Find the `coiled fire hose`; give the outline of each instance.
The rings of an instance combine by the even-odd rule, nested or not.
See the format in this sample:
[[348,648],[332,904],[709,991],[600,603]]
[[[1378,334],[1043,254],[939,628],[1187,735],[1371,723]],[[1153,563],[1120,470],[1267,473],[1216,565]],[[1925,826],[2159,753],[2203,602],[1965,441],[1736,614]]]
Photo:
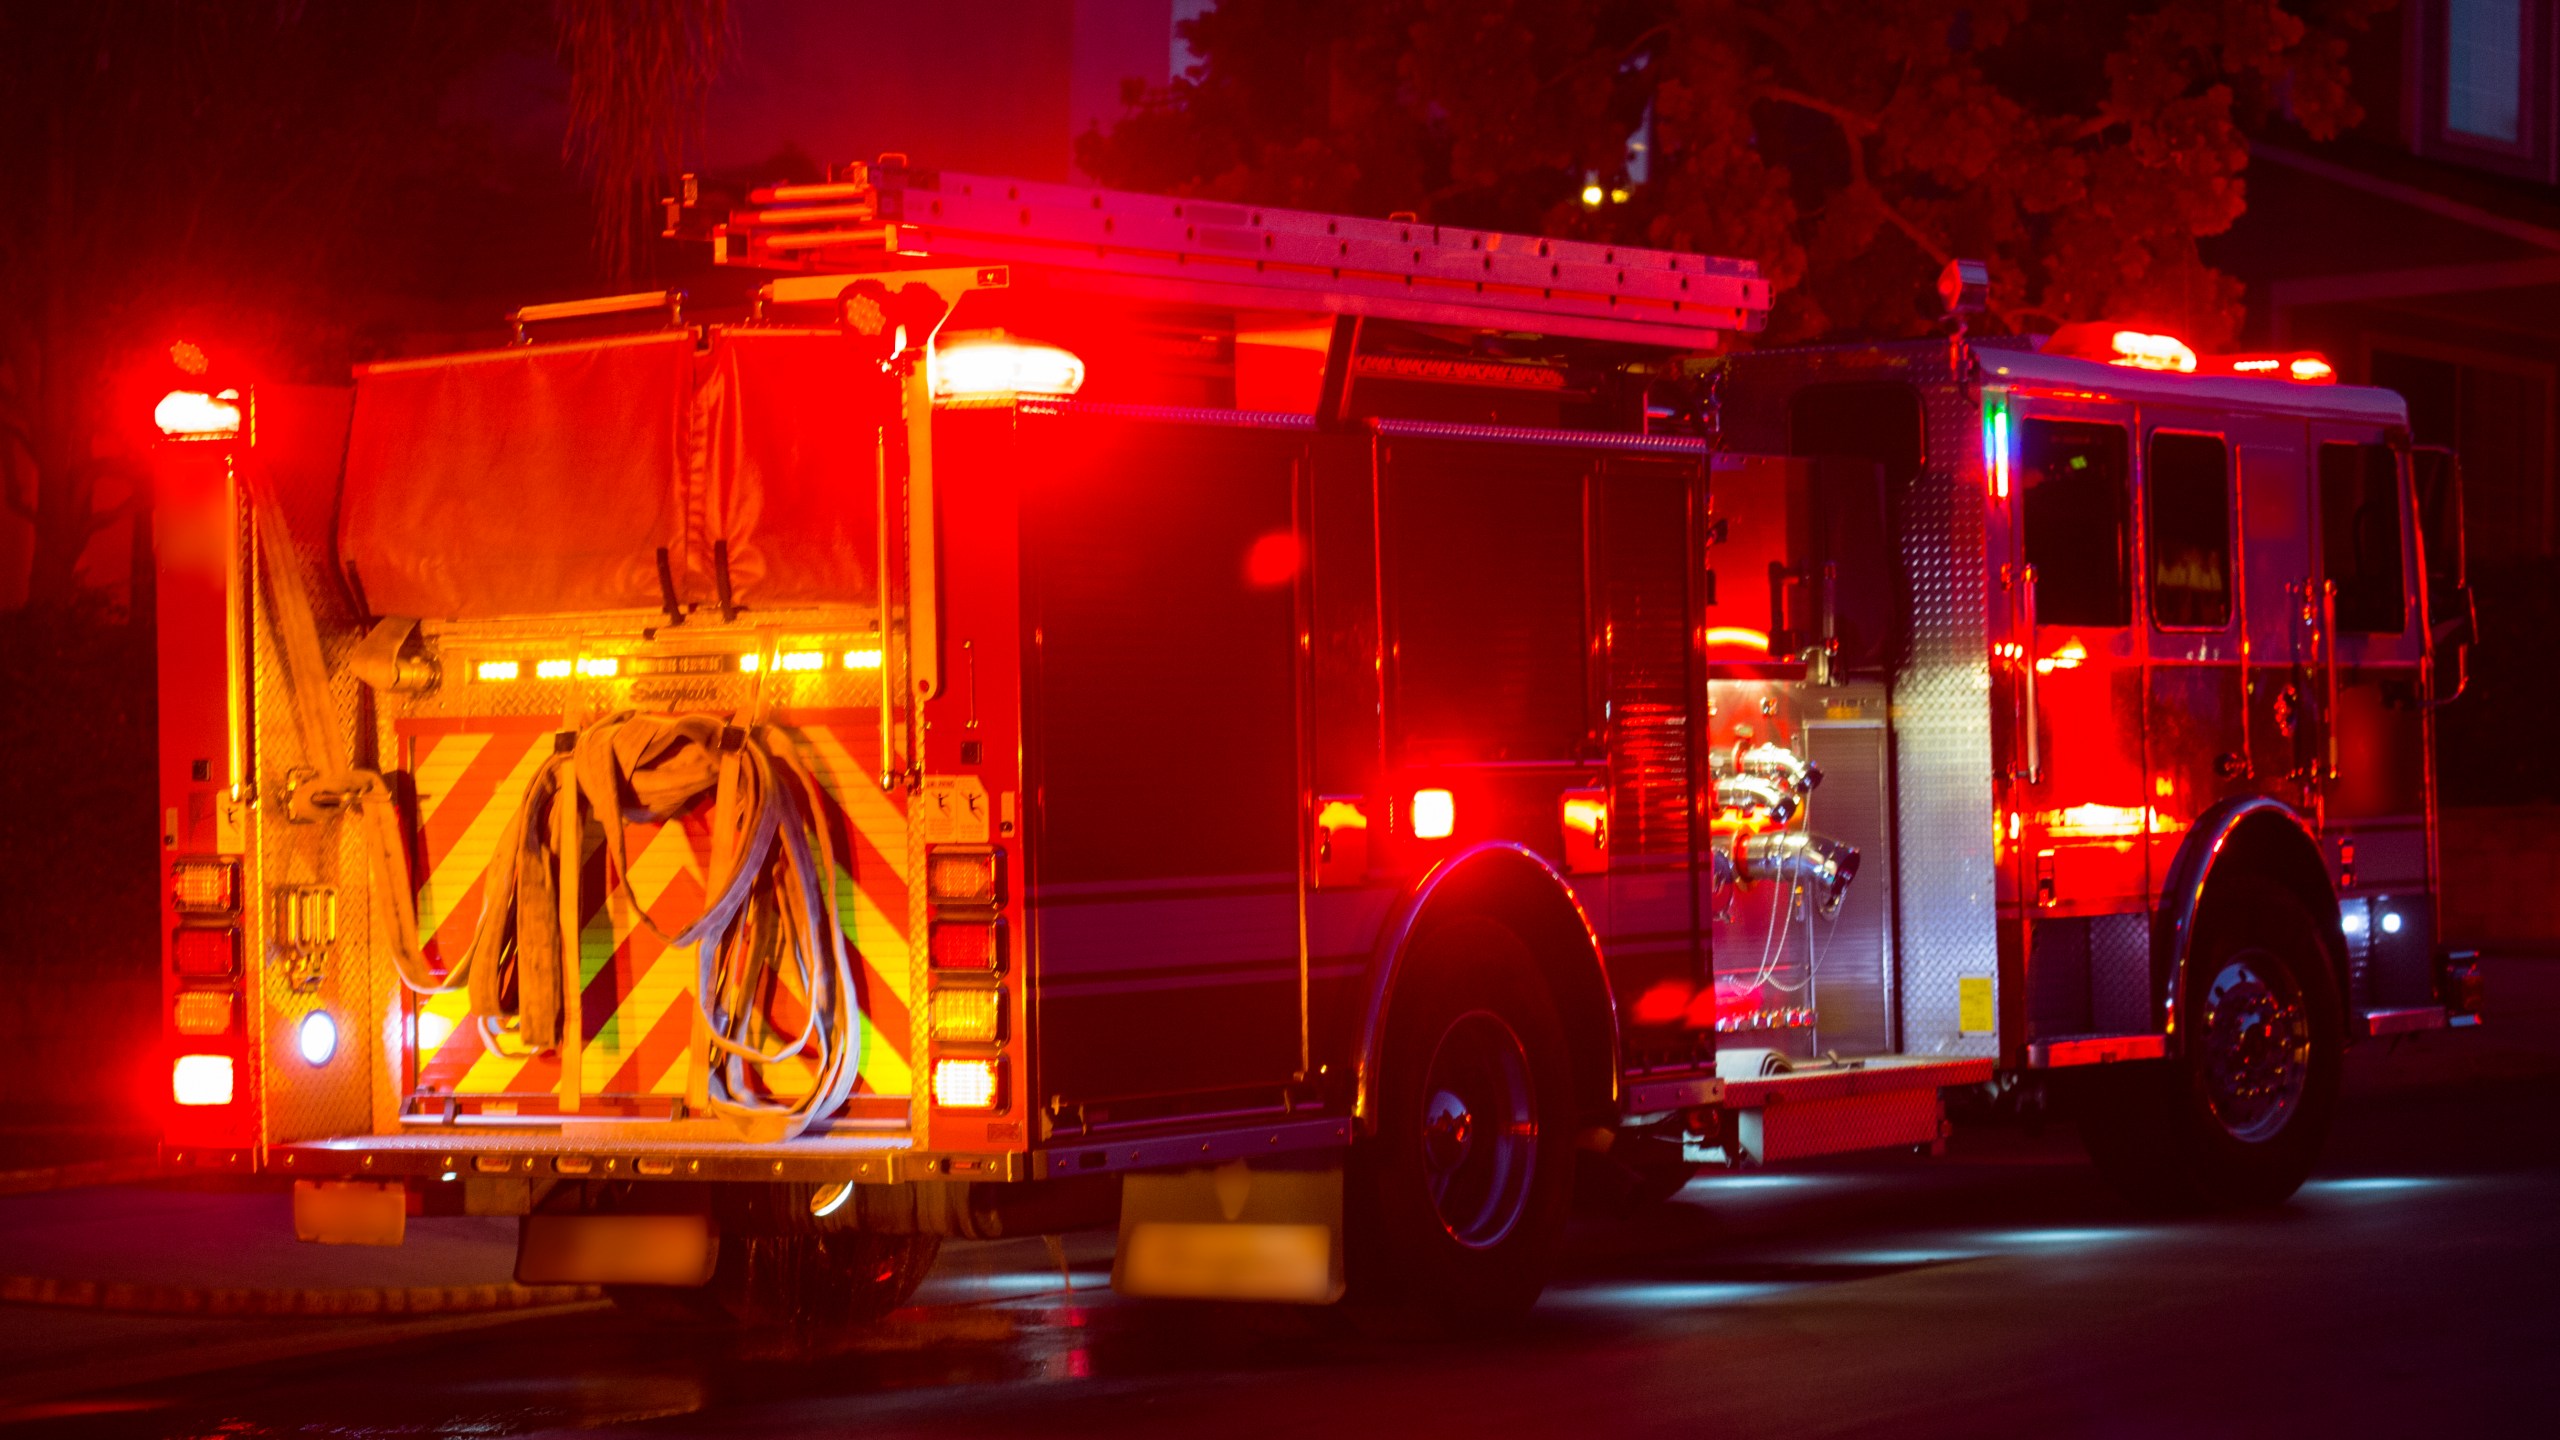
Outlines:
[[[712,1111],[739,1121],[779,1118],[786,1136],[841,1108],[859,1080],[862,1039],[859,999],[835,890],[837,858],[818,803],[821,787],[788,735],[775,726],[734,727],[710,715],[659,716],[625,712],[594,723],[537,771],[483,874],[482,909],[465,956],[437,977],[421,951],[400,808],[380,773],[353,766],[323,698],[329,673],[282,511],[261,486],[251,489],[298,737],[316,774],[293,789],[287,808],[297,819],[324,820],[351,813],[360,825],[374,912],[400,982],[420,995],[469,990],[471,1014],[493,1047],[513,1041],[537,1051],[559,1045],[566,985],[580,983],[557,918],[561,867],[583,863],[583,856],[557,854],[555,806],[573,803],[604,832],[608,895],[618,884],[640,923],[671,945],[697,947],[696,999],[711,1045],[708,1096]],[[629,894],[626,825],[670,822],[708,797],[715,804],[712,866],[701,916],[672,936]],[[813,1082],[797,1099],[773,1099],[757,1071],[806,1052],[812,1054]],[[787,966],[807,1006],[798,1033],[778,1035],[769,1020]]]

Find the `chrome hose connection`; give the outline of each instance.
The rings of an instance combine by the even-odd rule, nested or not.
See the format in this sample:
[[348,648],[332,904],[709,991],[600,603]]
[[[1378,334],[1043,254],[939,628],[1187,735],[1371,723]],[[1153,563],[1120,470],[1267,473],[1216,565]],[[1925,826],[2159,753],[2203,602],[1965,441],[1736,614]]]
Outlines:
[[1827,919],[1837,913],[1857,872],[1860,856],[1856,846],[1800,831],[1743,835],[1736,847],[1736,866],[1744,881],[1771,880],[1804,886],[1811,893],[1818,913]]

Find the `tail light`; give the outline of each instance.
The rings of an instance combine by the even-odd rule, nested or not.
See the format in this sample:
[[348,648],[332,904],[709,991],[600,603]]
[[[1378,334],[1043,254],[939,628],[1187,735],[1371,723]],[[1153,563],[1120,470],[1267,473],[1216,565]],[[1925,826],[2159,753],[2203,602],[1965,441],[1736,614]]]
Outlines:
[[191,979],[228,979],[238,972],[239,939],[235,929],[182,927],[174,933],[171,950],[173,964],[179,976]]
[[185,914],[201,916],[230,915],[239,909],[239,861],[231,857],[187,857],[173,860],[171,870],[172,893],[177,909]]
[[173,1064],[172,1093],[176,1104],[187,1107],[225,1106],[233,1103],[235,1092],[234,1057],[217,1054],[190,1054],[177,1057]]
[[994,1044],[999,1036],[1003,1003],[1003,989],[980,986],[936,987],[929,996],[929,1030],[933,1041],[969,1044]]
[[941,1108],[960,1110],[991,1110],[997,1108],[1000,1096],[1000,1062],[992,1058],[944,1057],[936,1061],[932,1073],[932,1086],[935,1105]]
[[996,972],[1002,969],[1004,962],[1004,925],[1000,917],[937,919],[929,924],[928,939],[931,964],[938,969]]
[[225,1034],[230,1030],[236,997],[230,990],[185,990],[176,997],[173,1014],[174,1027],[179,1034],[189,1036],[208,1036]]
[[1001,852],[993,847],[947,846],[930,850],[927,863],[927,894],[935,901],[993,903],[999,894]]

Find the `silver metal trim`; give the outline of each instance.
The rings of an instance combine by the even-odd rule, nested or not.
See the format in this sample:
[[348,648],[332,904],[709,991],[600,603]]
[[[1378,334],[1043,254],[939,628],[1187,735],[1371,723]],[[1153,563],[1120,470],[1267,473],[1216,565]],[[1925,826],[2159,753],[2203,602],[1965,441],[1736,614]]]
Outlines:
[[1218,1164],[1248,1156],[1262,1156],[1347,1147],[1351,1138],[1351,1120],[1339,1117],[1271,1125],[1188,1132],[1144,1138],[1125,1138],[1103,1143],[1059,1147],[1034,1153],[1030,1158],[1031,1178],[1056,1178],[1151,1168]]
[[2368,1038],[2449,1028],[2450,1022],[2447,1010],[2441,1006],[2422,1006],[2368,1011],[2362,1013],[2360,1020],[2363,1035]]
[[2157,1034],[2067,1036],[2033,1042],[2027,1048],[2027,1067],[2031,1069],[2055,1069],[2089,1065],[2161,1059],[2166,1055],[2166,1036]]

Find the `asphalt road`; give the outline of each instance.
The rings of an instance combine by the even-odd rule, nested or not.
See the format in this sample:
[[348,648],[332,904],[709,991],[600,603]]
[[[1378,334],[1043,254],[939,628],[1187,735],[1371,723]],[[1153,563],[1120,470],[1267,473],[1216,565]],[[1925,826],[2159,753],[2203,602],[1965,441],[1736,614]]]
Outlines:
[[2504,1022],[2496,1033],[2358,1053],[2342,1122],[2320,1176],[2280,1211],[2168,1225],[2132,1216],[2090,1174],[2069,1131],[1967,1131],[1946,1160],[1892,1159],[1708,1179],[1643,1218],[1581,1226],[1570,1266],[1523,1332],[1489,1343],[1373,1337],[1333,1312],[1141,1304],[1108,1293],[1104,1249],[1079,1243],[1072,1291],[1038,1242],[956,1247],[917,1307],[854,1342],[707,1339],[650,1329],[608,1310],[562,1314],[93,1395],[27,1421],[58,1436],[502,1436],[570,1430],[657,1436],[936,1435],[1433,1436],[1447,1434],[2234,1436],[2560,1433],[2560,962],[2502,964]]

